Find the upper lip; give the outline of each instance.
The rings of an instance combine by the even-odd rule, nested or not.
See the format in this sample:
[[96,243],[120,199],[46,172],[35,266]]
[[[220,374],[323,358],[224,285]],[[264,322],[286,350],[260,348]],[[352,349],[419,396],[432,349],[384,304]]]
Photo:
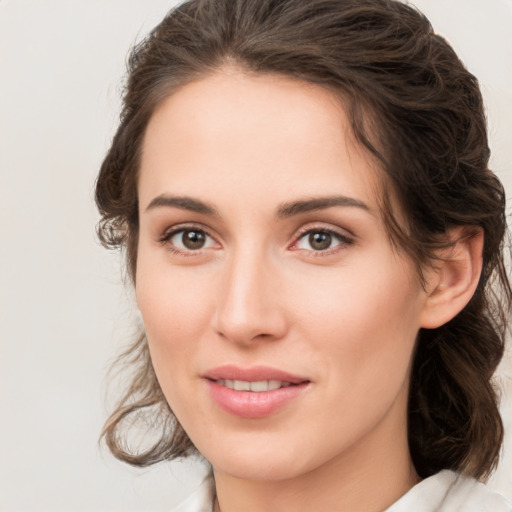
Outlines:
[[273,380],[295,384],[299,384],[305,382],[309,382],[309,379],[275,368],[264,366],[253,366],[244,368],[233,365],[223,365],[209,370],[203,374],[204,378],[215,381],[220,380],[236,380],[254,382],[268,380]]

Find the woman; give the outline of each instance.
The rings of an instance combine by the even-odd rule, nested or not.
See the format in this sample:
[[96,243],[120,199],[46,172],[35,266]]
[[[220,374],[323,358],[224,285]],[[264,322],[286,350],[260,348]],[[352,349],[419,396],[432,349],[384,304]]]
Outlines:
[[[399,2],[382,0],[190,0],[171,12],[132,53],[121,122],[97,179],[96,199],[102,216],[99,233],[106,246],[126,248],[127,263],[144,323],[144,333],[124,356],[138,369],[127,392],[103,429],[108,446],[119,459],[140,466],[200,452],[212,465],[212,476],[180,510],[249,511],[512,510],[505,500],[476,481],[489,475],[496,464],[503,434],[491,377],[501,357],[512,292],[504,267],[505,203],[502,185],[487,166],[489,155],[482,101],[477,82],[421,13]],[[151,443],[130,451],[125,436],[133,425],[147,429]]]

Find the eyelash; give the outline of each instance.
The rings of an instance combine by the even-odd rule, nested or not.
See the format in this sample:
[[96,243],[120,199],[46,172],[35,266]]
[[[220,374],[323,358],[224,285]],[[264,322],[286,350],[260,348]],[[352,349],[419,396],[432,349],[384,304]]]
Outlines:
[[158,240],[158,242],[165,246],[167,250],[173,254],[186,257],[192,257],[197,256],[203,253],[203,249],[191,250],[180,250],[168,242],[176,235],[188,231],[193,231],[202,233],[217,243],[218,243],[205,227],[198,225],[179,225],[167,230]]
[[[296,251],[306,250],[314,257],[322,257],[329,256],[343,249],[343,247],[349,246],[354,244],[354,240],[350,237],[334,229],[323,226],[316,226],[312,227],[305,227],[299,231],[293,242],[288,248]],[[218,243],[205,227],[198,225],[180,225],[172,228],[165,232],[157,241],[165,246],[168,251],[179,256],[190,257],[198,256],[204,253],[202,248],[195,250],[191,249],[187,250],[182,250],[170,244],[169,241],[177,234],[188,231],[196,231],[204,234],[216,243]],[[313,233],[319,233],[328,234],[336,238],[339,242],[336,246],[322,250],[314,250],[300,249],[296,247],[299,241]]]
[[306,250],[314,257],[324,257],[329,256],[343,249],[343,248],[354,244],[354,239],[339,231],[325,226],[316,226],[314,227],[305,227],[300,231],[292,245],[291,248],[298,251],[303,249],[293,248],[298,244],[300,240],[313,233],[317,233],[328,234],[337,239],[339,242],[336,246],[322,250]]

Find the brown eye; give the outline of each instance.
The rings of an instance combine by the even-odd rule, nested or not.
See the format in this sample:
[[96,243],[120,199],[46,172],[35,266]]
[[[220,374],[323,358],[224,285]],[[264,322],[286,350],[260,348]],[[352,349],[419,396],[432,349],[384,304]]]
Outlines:
[[340,232],[334,231],[327,229],[312,229],[303,233],[294,245],[294,248],[315,253],[319,253],[326,252],[326,254],[331,254],[329,250],[333,250],[339,247],[346,247],[354,243],[352,239]]
[[317,250],[319,251],[328,249],[331,245],[332,241],[332,237],[330,233],[324,232],[313,232],[309,234],[308,241],[310,246],[313,250]]
[[162,241],[164,241],[177,250],[183,252],[200,251],[198,250],[210,248],[215,246],[215,242],[212,237],[202,230],[189,228],[190,229],[181,229],[177,230],[163,238]]
[[184,230],[182,236],[182,243],[185,248],[192,250],[202,249],[206,241],[206,237],[203,232],[190,230]]

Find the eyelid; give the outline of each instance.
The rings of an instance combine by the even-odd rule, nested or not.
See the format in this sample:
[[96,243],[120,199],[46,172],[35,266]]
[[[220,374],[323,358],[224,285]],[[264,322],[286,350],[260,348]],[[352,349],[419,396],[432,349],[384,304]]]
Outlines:
[[183,223],[175,224],[166,228],[161,235],[158,236],[158,241],[161,242],[167,241],[170,238],[175,234],[181,231],[188,230],[194,230],[201,231],[214,238],[211,234],[208,228],[200,223],[183,222]]

